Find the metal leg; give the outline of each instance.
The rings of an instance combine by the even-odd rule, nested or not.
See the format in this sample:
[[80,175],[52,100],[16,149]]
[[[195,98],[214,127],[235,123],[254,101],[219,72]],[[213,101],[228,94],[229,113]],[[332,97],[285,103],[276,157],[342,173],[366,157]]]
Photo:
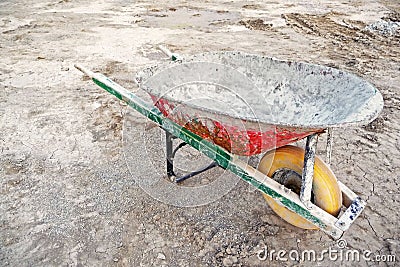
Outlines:
[[300,194],[300,199],[305,206],[309,209],[313,208],[312,207],[311,198],[312,188],[314,169],[315,155],[317,140],[317,134],[313,134],[307,137],[305,153],[304,158],[304,163],[302,177],[302,182]]
[[169,178],[174,177],[175,175],[173,168],[173,146],[172,139],[175,137],[167,131],[165,131],[166,135],[166,158],[167,170],[167,174]]
[[172,160],[175,156],[175,155],[180,148],[182,148],[182,147],[187,145],[187,143],[183,142],[181,143],[173,150],[172,155]]
[[331,164],[332,146],[333,141],[333,137],[332,128],[328,128],[327,133],[327,138],[326,155],[326,162],[329,166]]
[[181,177],[175,179],[176,184],[177,183],[181,182],[185,180],[201,173],[218,166],[219,165],[215,162],[212,162],[211,164],[203,168],[196,171],[190,173]]
[[171,134],[167,131],[165,131],[166,133],[166,154],[167,174],[169,178],[173,181],[177,183],[181,182],[187,179],[197,175],[217,166],[219,166],[215,161],[210,164],[207,166],[195,171],[189,173],[185,175],[180,177],[176,177],[176,175],[174,171],[174,159],[175,155],[179,149],[188,144],[184,142],[183,142],[178,145],[174,150],[173,147],[173,141],[176,137]]

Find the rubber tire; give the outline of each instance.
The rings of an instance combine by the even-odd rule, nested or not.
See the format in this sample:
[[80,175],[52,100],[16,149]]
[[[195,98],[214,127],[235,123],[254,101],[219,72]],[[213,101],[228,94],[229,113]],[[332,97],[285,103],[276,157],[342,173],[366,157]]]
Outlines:
[[[337,216],[342,205],[342,195],[335,176],[329,167],[321,159],[316,156],[315,159],[313,184],[312,191],[314,195],[314,204],[334,216]],[[304,158],[304,149],[294,146],[288,145],[268,152],[264,155],[259,164],[258,170],[270,177],[278,170],[283,168],[292,170],[301,175],[302,173]],[[286,221],[294,226],[305,229],[318,229],[316,226],[299,215],[285,207],[266,194],[263,195],[266,201],[273,211]]]

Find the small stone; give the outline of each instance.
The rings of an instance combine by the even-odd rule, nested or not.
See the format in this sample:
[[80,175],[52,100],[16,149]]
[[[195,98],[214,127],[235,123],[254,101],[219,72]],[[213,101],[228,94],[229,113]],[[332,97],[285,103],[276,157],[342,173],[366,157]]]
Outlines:
[[179,243],[174,243],[170,246],[173,248],[177,248],[181,246]]
[[18,153],[15,157],[15,160],[18,162],[22,162],[26,160],[27,158],[27,156],[25,154],[21,153],[19,155]]
[[205,178],[201,180],[201,184],[204,185],[211,183],[210,182],[210,180],[206,178]]
[[267,223],[271,221],[271,220],[270,216],[266,215],[265,215],[261,217],[261,220],[265,223]]
[[232,260],[233,263],[237,263],[238,262],[238,258],[236,256],[232,256],[231,260]]
[[114,262],[118,262],[120,260],[118,258],[114,258],[113,260]]
[[229,258],[224,258],[222,262],[223,264],[223,266],[232,266],[233,265],[233,261]]
[[166,256],[162,253],[158,253],[157,258],[163,260],[167,259],[166,258]]
[[207,252],[205,249],[201,249],[203,250],[200,250],[198,254],[196,255],[201,258],[205,256]]
[[226,248],[226,253],[229,255],[233,254],[232,253],[230,248],[228,248],[230,247]]
[[101,253],[105,253],[107,251],[107,247],[104,245],[99,245],[101,246],[97,247],[95,251]]
[[205,243],[206,242],[202,239],[199,239],[198,242],[198,246],[203,247]]

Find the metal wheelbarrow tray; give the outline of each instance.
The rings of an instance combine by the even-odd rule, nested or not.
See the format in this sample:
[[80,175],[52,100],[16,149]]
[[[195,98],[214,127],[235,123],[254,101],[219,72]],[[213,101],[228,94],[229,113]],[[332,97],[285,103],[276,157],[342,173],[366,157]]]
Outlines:
[[[334,238],[340,238],[365,207],[365,202],[343,184],[337,181],[329,167],[332,141],[330,128],[365,125],[377,117],[383,106],[382,96],[372,85],[356,76],[336,69],[310,64],[277,60],[266,57],[238,52],[216,52],[190,56],[186,58],[148,68],[138,73],[135,82],[152,97],[154,107],[103,75],[94,73],[79,66],[75,66],[91,77],[95,83],[128,104],[133,108],[159,125],[167,134],[167,143],[170,135],[179,138],[215,161],[215,164],[232,172],[264,193],[265,198],[273,210],[290,223],[306,229],[319,228]],[[330,211],[318,203],[318,179],[335,187],[338,194],[335,201],[341,201],[334,211]],[[315,154],[317,135],[328,129],[327,164],[323,163]],[[267,151],[258,170],[246,164],[237,156],[248,156],[262,153]],[[286,145],[307,137],[305,152]],[[301,164],[301,169],[288,168],[278,162],[279,157],[291,163]],[[167,170],[169,175],[174,174],[168,163],[171,159],[171,144],[167,144]],[[292,185],[295,179],[300,181],[297,192],[286,187],[286,182]],[[346,209],[337,219],[342,204]],[[177,56],[167,50],[166,52],[174,60]],[[272,173],[268,173],[275,165],[279,167]]]

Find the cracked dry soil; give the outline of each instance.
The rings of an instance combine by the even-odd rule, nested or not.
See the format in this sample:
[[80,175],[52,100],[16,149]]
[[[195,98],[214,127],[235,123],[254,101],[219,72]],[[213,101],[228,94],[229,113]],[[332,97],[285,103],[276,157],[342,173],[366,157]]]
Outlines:
[[[400,131],[400,40],[399,31],[371,31],[366,27],[372,23],[399,22],[399,3],[395,1],[309,1],[305,3],[289,1],[270,2],[256,1],[200,1],[189,4],[171,0],[158,4],[145,0],[132,2],[115,0],[103,1],[62,0],[58,1],[6,0],[0,2],[0,205],[0,266],[282,266],[316,266],[316,262],[298,261],[259,261],[256,253],[267,244],[269,249],[301,250],[312,249],[318,252],[335,246],[335,242],[320,231],[304,231],[289,225],[276,216],[266,204],[261,195],[239,180],[234,188],[212,203],[192,208],[175,207],[156,200],[144,192],[135,181],[136,176],[152,176],[163,172],[162,133],[146,120],[94,85],[73,68],[73,64],[79,62],[97,71],[101,71],[129,89],[137,91],[132,82],[134,73],[143,68],[167,59],[155,48],[163,43],[177,52],[185,54],[222,50],[237,50],[267,55],[283,59],[303,61],[327,65],[353,72],[374,84],[384,96],[385,106],[381,115],[367,127],[339,129],[335,131],[333,162],[332,168],[337,177],[368,202],[366,210],[343,237],[350,249],[369,250],[376,254],[396,254],[399,262]],[[134,142],[155,145],[147,150],[152,166],[141,166],[133,150],[129,163],[124,155],[124,133]],[[214,175],[229,175],[214,169],[199,178],[199,183],[208,183]],[[362,259],[357,266],[394,265],[398,263],[368,262]],[[354,262],[333,262],[326,258],[320,265],[354,265]],[[134,123],[129,132],[123,128],[129,119]],[[318,148],[322,154],[325,148],[321,144]],[[185,185],[197,184],[196,179]]]

